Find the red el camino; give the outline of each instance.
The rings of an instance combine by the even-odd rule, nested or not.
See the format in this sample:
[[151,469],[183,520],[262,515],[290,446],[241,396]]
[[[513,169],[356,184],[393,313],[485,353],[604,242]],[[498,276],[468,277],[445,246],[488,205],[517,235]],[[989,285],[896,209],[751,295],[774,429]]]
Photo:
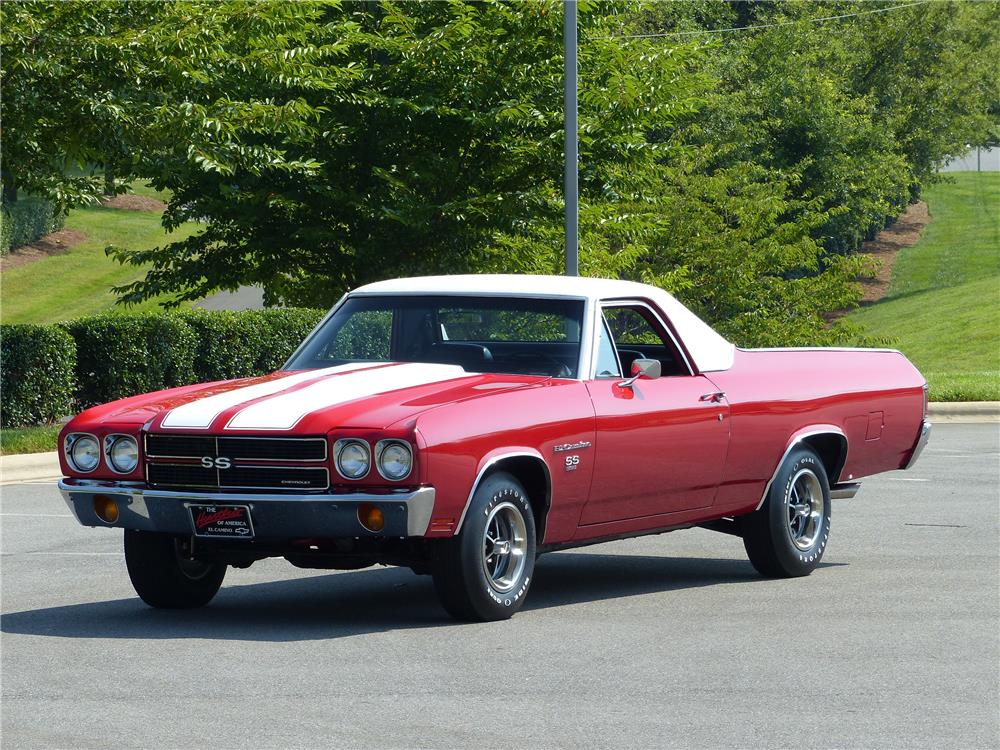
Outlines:
[[831,500],[854,496],[860,477],[912,466],[929,437],[926,380],[900,352],[887,350],[784,349],[750,350],[735,348],[663,290],[631,282],[578,278],[517,276],[447,276],[379,282],[352,291],[335,306],[279,372],[263,377],[195,385],[138,396],[86,410],[61,431],[62,494],[81,525],[123,528],[127,569],[138,596],[153,607],[195,607],[212,600],[229,566],[243,567],[273,555],[305,568],[354,569],[382,563],[431,574],[443,606],[460,620],[507,619],[524,604],[539,553],[607,540],[699,526],[742,537],[750,562],[763,576],[807,576],[821,560],[829,539]]

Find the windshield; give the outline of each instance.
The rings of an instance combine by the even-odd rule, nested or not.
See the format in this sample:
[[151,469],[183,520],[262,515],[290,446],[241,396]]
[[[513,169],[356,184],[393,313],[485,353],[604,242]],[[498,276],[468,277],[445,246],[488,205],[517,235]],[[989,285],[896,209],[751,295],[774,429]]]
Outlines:
[[288,369],[312,369],[359,362],[425,362],[461,365],[468,372],[527,374],[571,378],[577,377],[584,304],[582,300],[407,295],[350,297],[309,339],[289,364]]

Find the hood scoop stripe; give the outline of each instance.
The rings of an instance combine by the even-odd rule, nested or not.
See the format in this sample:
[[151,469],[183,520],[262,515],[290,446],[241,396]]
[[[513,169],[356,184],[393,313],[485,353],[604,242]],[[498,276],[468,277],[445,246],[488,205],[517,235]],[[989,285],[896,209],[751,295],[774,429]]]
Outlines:
[[290,430],[308,414],[345,403],[391,391],[463,378],[471,376],[461,367],[455,365],[408,363],[362,371],[325,379],[298,389],[253,404],[241,410],[230,419],[225,429],[258,430]]
[[202,398],[172,409],[164,418],[160,427],[166,429],[208,429],[215,419],[226,410],[255,399],[270,396],[302,383],[373,366],[374,363],[353,363],[317,370],[313,370],[275,379]]

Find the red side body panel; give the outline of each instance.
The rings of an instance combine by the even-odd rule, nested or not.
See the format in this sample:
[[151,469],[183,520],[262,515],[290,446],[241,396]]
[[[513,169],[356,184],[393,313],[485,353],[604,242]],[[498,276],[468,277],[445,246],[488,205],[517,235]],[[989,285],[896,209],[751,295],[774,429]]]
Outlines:
[[[615,382],[569,380],[527,376],[474,374],[364,397],[307,413],[286,435],[368,438],[399,437],[416,445],[416,466],[405,486],[432,485],[437,497],[427,536],[448,537],[458,530],[477,478],[493,461],[514,455],[543,463],[550,489],[543,543],[560,544],[667,528],[751,512],[757,507],[787,448],[797,437],[814,431],[845,435],[849,448],[842,473],[831,481],[846,481],[904,466],[914,447],[923,419],[923,378],[901,353],[872,350],[738,350],[731,370],[637,382],[632,390],[617,391]],[[138,396],[87,410],[75,418],[63,432],[90,432],[100,439],[114,431],[138,435],[144,427],[156,431],[169,410],[197,399],[287,375],[277,373],[263,378],[191,386]],[[375,472],[356,482],[337,479],[333,490],[374,489],[388,485]],[[102,468],[87,476],[74,473],[60,455],[64,475],[97,479],[143,481],[141,467],[131,476],[114,475]],[[221,434],[233,410],[223,411],[208,428],[187,434]],[[704,399],[720,390],[725,397]],[[253,436],[254,431],[225,432]]]
[[[732,416],[732,437],[726,467],[715,503],[716,509],[734,513],[753,511],[793,435],[830,426],[843,432],[848,442],[847,460],[839,480],[844,481],[903,467],[919,434],[923,416],[923,377],[901,353],[875,350],[806,350],[738,351],[733,369],[708,375],[727,394]],[[878,440],[865,440],[871,413],[882,412],[882,427]]]

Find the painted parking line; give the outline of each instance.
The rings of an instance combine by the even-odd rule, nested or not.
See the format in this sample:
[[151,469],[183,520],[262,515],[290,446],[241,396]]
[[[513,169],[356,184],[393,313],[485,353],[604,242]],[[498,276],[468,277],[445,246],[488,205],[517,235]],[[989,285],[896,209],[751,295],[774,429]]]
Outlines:
[[29,551],[25,552],[3,553],[0,556],[5,557],[29,555],[44,556],[123,556],[125,552],[67,552],[45,551]]
[[887,480],[892,481],[915,482],[927,482],[931,481],[930,479],[922,478],[898,477],[886,477]]

